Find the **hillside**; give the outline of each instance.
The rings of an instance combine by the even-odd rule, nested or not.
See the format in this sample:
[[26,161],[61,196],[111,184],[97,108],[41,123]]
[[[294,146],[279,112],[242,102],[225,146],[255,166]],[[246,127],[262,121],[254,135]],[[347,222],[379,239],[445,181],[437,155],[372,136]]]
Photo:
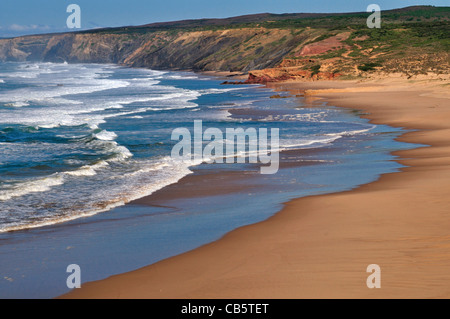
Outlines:
[[205,71],[236,71],[249,73],[249,82],[263,82],[295,78],[311,79],[364,76],[373,72],[400,72],[408,76],[427,73],[448,74],[450,69],[450,7],[417,6],[382,12],[382,29],[368,29],[365,22],[370,13],[322,14],[261,14],[222,19],[189,20],[145,25],[144,26],[100,29],[80,32],[27,36],[10,39],[0,39],[0,61],[27,61],[116,63],[124,66],[163,69]]

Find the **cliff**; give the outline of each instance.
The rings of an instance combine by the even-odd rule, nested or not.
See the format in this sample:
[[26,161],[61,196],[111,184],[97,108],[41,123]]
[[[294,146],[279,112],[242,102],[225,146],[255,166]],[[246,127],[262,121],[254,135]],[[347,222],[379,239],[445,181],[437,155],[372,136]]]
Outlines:
[[70,33],[27,36],[9,39],[0,39],[0,61],[37,61],[81,63],[113,63],[126,66],[159,69],[206,71],[237,71],[250,73],[247,83],[260,83],[290,79],[332,79],[342,76],[363,76],[371,72],[402,72],[407,75],[434,73],[449,73],[450,7],[430,7],[414,7],[382,12],[383,24],[382,29],[368,29],[366,25],[367,13],[331,14],[287,14],[283,15],[263,14],[224,19],[192,20],[153,24],[144,26],[104,29]]

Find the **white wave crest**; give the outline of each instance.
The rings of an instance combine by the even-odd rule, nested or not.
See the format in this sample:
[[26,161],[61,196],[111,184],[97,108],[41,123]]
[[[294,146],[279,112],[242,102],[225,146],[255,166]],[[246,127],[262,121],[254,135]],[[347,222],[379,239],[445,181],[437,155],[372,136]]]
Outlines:
[[0,201],[6,201],[16,197],[20,197],[31,193],[44,192],[49,191],[52,187],[62,185],[64,182],[64,177],[58,174],[56,174],[51,176],[35,180],[19,183],[9,189],[0,191]]
[[104,130],[96,134],[95,135],[96,138],[102,140],[107,141],[111,141],[117,138],[118,137],[116,133]]

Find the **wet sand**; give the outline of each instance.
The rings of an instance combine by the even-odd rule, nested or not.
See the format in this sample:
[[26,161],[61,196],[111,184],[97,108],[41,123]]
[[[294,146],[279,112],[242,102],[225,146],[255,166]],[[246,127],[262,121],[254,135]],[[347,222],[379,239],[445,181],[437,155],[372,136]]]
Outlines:
[[[377,181],[346,192],[301,198],[286,203],[281,212],[263,222],[243,227],[231,232],[219,240],[178,256],[173,257],[141,269],[83,285],[62,298],[448,298],[450,294],[450,176],[450,98],[448,81],[409,81],[398,79],[384,80],[366,82],[346,81],[273,84],[280,90],[290,90],[292,94],[304,94],[312,100],[325,99],[329,104],[363,111],[372,122],[416,130],[402,135],[400,139],[405,142],[425,144],[430,146],[395,153],[400,163],[408,166],[398,173],[385,174]],[[378,264],[381,268],[381,289],[369,289],[366,285],[367,274],[366,269],[369,264]]]

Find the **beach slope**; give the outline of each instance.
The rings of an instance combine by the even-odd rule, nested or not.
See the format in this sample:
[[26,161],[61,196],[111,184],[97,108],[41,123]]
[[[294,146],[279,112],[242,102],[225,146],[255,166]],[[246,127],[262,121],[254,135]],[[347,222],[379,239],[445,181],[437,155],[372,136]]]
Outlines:
[[[228,234],[221,239],[192,251],[131,272],[84,285],[61,298],[446,298],[450,297],[450,122],[449,82],[442,80],[417,79],[413,81],[384,79],[361,82],[349,81],[291,82],[272,84],[281,90],[289,90],[293,93],[303,92],[308,96],[325,99],[331,105],[360,110],[374,123],[383,124],[414,130],[401,136],[402,141],[427,145],[411,150],[397,152],[398,161],[406,166],[400,173],[385,174],[377,181],[347,192],[296,199],[286,204],[283,210],[264,222],[240,228]],[[367,268],[372,263],[381,267],[381,289],[369,289],[366,284]]]

